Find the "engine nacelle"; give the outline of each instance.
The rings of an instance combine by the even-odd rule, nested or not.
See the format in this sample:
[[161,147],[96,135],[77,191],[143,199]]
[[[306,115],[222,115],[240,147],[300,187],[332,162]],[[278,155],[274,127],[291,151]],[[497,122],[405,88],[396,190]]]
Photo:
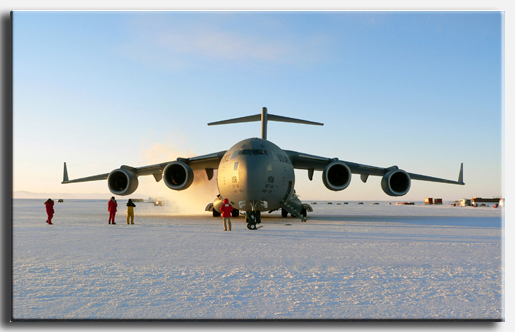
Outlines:
[[323,182],[326,187],[330,190],[336,191],[340,191],[348,187],[350,183],[351,179],[351,172],[348,166],[344,162],[340,161],[335,161],[326,166],[323,172],[322,177]]
[[107,181],[109,189],[113,194],[118,195],[129,195],[133,193],[137,189],[139,182],[137,176],[132,172],[126,169],[121,168],[112,171],[108,176]]
[[402,170],[397,169],[390,171],[384,175],[381,181],[381,186],[383,190],[387,195],[392,196],[402,196],[406,194],[410,189],[411,184],[411,180],[409,176],[406,172]]
[[183,190],[188,188],[192,184],[194,177],[193,170],[188,165],[183,162],[179,161],[175,161],[168,164],[165,168],[163,172],[163,178],[165,183],[168,188],[175,190]]
[[220,209],[223,204],[223,201],[219,195],[214,201],[213,204],[213,209],[219,213],[221,213],[221,211]]

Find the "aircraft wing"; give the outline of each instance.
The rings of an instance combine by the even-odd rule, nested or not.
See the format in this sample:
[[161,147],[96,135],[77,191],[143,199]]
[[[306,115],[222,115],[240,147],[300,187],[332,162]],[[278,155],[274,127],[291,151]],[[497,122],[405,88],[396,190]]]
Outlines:
[[[217,169],[221,159],[222,159],[226,151],[217,152],[205,155],[188,158],[177,158],[177,160],[186,164],[193,170],[205,169],[210,180],[213,174],[213,169]],[[165,167],[173,161],[170,161],[157,164],[139,167],[133,167],[124,165],[119,168],[122,169],[126,169],[138,176],[149,175],[153,175],[157,181],[160,181],[162,177],[162,173]],[[64,163],[64,171],[62,184],[91,181],[106,180],[110,173],[107,173],[91,176],[70,180],[68,178],[66,163]]]
[[[293,167],[296,169],[304,169],[308,170],[308,176],[312,181],[313,171],[322,171],[331,163],[337,161],[345,163],[353,174],[360,174],[363,182],[367,180],[369,175],[378,176],[383,176],[393,170],[397,170],[398,166],[387,167],[387,168],[365,165],[357,163],[339,160],[338,158],[331,158],[316,156],[294,151],[285,150],[292,163]],[[406,172],[412,180],[416,180],[425,181],[445,183],[451,184],[464,185],[463,178],[463,164],[461,164],[460,172],[457,181],[450,180],[428,176]]]

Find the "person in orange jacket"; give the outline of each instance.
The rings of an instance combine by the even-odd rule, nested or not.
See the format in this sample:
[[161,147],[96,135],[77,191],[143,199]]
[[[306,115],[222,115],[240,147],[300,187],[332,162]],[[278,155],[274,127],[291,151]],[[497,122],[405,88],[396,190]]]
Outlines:
[[54,212],[53,205],[54,207],[54,201],[49,198],[45,203],[46,211],[48,217],[46,222],[50,225],[53,225],[52,220]]
[[111,198],[108,203],[109,220],[109,224],[111,224],[111,220],[113,225],[116,225],[115,220],[115,216],[117,209],[117,203],[114,197],[111,197]]
[[229,202],[228,199],[224,199],[224,203],[223,204],[220,208],[220,210],[222,213],[223,220],[224,224],[224,231],[227,231],[227,223],[228,225],[228,230],[231,231],[231,219],[230,221],[231,214],[232,210],[233,212],[233,208],[232,206]]

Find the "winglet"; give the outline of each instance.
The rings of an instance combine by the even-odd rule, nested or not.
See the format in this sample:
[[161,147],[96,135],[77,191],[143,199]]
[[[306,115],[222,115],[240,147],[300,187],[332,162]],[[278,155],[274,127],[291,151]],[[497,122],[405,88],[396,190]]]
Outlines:
[[64,162],[64,169],[63,176],[63,180],[62,184],[63,184],[69,181],[67,169],[66,162]]
[[458,183],[462,185],[466,184],[463,181],[463,163],[461,163],[461,165],[458,179]]

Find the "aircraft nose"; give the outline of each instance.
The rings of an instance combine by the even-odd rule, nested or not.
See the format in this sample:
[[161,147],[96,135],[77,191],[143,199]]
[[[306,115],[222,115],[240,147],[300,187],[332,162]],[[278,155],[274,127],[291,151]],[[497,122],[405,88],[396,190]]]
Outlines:
[[244,187],[249,200],[259,200],[262,198],[261,192],[263,188],[267,183],[268,179],[267,180],[266,163],[256,162],[249,158],[241,161],[239,168],[239,179],[240,185]]

